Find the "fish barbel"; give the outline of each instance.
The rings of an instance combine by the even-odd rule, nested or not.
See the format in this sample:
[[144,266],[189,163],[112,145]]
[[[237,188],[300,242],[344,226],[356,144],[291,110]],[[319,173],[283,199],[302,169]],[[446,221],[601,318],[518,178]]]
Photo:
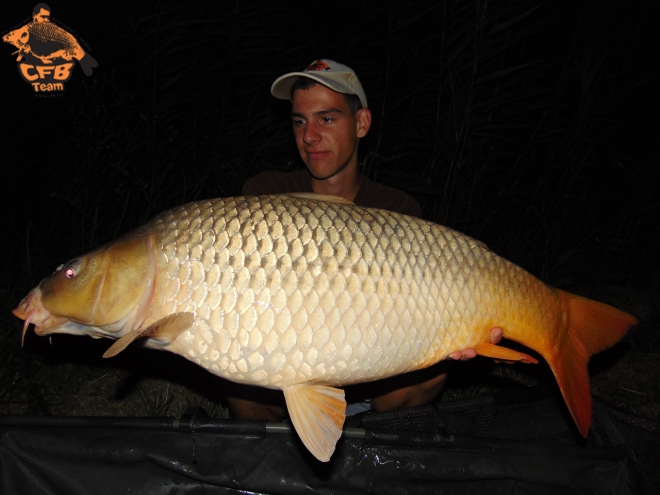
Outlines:
[[637,319],[615,308],[552,288],[519,267],[491,252],[485,245],[457,231],[426,221],[384,210],[359,207],[335,197],[301,194],[217,199],[190,203],[160,214],[144,226],[88,254],[73,259],[46,278],[24,298],[12,313],[25,320],[23,336],[31,323],[38,335],[65,333],[118,339],[104,356],[114,356],[139,337],[149,347],[176,353],[231,381],[283,390],[292,423],[307,448],[320,460],[329,461],[342,430],[346,406],[343,391],[336,386],[376,380],[430,366],[458,350],[474,347],[478,354],[510,360],[537,362],[530,356],[489,343],[490,328],[502,327],[504,336],[539,352],[551,367],[579,431],[586,437],[591,423],[591,400],[587,363],[590,356],[618,342]]

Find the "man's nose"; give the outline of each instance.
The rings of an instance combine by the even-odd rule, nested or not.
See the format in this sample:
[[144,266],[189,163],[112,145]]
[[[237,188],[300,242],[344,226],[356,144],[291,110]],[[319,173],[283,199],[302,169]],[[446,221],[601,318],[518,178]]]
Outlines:
[[303,141],[307,144],[313,144],[319,142],[321,138],[320,134],[317,128],[313,123],[307,123],[304,130],[303,135]]

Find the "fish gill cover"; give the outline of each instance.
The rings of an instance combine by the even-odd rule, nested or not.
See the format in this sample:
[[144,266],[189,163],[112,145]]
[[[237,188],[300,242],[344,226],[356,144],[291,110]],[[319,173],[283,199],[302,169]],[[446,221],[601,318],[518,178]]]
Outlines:
[[64,84],[70,80],[77,60],[86,76],[92,75],[94,67],[98,67],[97,61],[83,49],[75,37],[66,30],[51,21],[51,8],[43,2],[34,6],[31,22],[11,31],[3,36],[3,41],[12,45],[18,49],[13,54],[17,55],[17,65],[20,76],[33,88],[35,93],[51,93],[64,91]]

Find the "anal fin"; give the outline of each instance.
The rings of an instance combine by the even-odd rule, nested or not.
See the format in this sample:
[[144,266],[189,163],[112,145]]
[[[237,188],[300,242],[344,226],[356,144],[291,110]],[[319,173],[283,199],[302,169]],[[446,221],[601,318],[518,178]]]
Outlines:
[[305,383],[284,388],[284,393],[288,411],[295,429],[306,447],[319,460],[325,462],[329,461],[335,449],[336,444],[342,433],[342,429],[346,416],[346,402],[343,390],[327,386],[304,384]]
[[135,339],[146,337],[155,338],[165,342],[170,342],[193,324],[194,320],[194,314],[187,312],[182,312],[169,315],[155,322],[144,330],[136,331],[132,331],[119,338],[103,355],[104,358],[114,357],[128,347]]
[[537,364],[538,360],[526,354],[504,347],[488,343],[484,343],[473,346],[478,355],[509,361],[519,361],[525,363],[530,363]]

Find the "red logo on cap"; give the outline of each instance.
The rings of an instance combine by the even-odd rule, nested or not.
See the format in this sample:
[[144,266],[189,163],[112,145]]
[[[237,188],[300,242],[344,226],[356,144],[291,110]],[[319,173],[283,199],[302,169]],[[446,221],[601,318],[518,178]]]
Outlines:
[[315,71],[326,70],[330,70],[330,69],[329,65],[325,62],[320,60],[314,62],[308,66],[305,70],[305,72]]

